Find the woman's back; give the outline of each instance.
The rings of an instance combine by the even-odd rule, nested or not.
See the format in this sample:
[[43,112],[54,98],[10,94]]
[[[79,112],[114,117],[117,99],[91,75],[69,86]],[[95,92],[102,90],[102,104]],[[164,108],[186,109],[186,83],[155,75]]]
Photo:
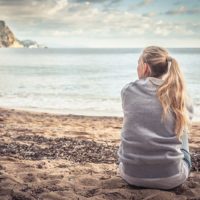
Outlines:
[[173,132],[174,124],[174,118],[171,114],[165,124],[160,121],[163,110],[160,103],[156,96],[156,89],[158,85],[162,84],[163,80],[152,77],[147,77],[125,85],[121,92],[124,115],[123,125],[121,133],[121,144],[118,152],[119,158],[124,163],[124,171],[127,175],[140,178],[149,178],[168,177],[177,174],[181,170],[181,166],[183,155],[180,150],[181,142],[176,137],[175,133]]

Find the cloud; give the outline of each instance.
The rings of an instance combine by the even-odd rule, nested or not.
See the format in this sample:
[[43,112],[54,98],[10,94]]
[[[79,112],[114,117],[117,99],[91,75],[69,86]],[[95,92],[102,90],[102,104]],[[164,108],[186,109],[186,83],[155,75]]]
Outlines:
[[[101,6],[94,3],[100,1],[62,0],[32,0],[28,1],[22,0],[14,1],[14,4],[11,4],[11,0],[0,0],[0,18],[5,19],[8,24],[14,31],[17,37],[21,39],[37,37],[48,38],[60,38],[64,40],[70,38],[77,38],[77,42],[81,40],[86,41],[86,38],[103,40],[102,39],[118,40],[126,38],[127,39],[141,39],[168,38],[182,38],[186,37],[191,38],[198,38],[200,33],[200,22],[191,22],[193,23],[183,21],[181,22],[171,20],[168,20],[166,16],[162,16],[162,21],[157,17],[159,13],[149,12],[142,14],[136,13],[134,9],[130,11],[120,10],[115,9],[105,10]],[[142,1],[143,5],[147,5],[153,2],[152,0],[150,1]],[[103,0],[104,3],[108,5],[111,0]],[[186,12],[185,7],[181,9],[181,13]]]
[[142,1],[136,4],[134,2],[132,5],[131,4],[129,8],[131,9],[145,6],[152,4],[154,1],[155,0],[142,0]]
[[181,0],[177,0],[173,2],[173,5],[177,6],[175,5],[181,5],[182,3],[182,1]]
[[68,4],[67,0],[58,0],[57,2],[56,0],[56,4],[50,11],[49,9],[48,14],[52,15],[53,14],[54,14],[59,11],[64,9],[64,7],[65,9]]
[[154,0],[144,0],[139,3],[135,5],[138,7],[145,6],[150,4],[153,3]]
[[[10,20],[17,22],[18,25],[21,20],[21,25],[27,24],[31,24],[31,28],[32,29],[36,28],[38,32],[44,32],[48,31],[51,33],[64,36],[64,34],[68,36],[71,35],[78,36],[82,35],[95,37],[119,37],[135,35],[140,35],[144,33],[145,27],[140,25],[141,22],[146,23],[147,19],[137,14],[131,13],[112,10],[113,11],[103,11],[87,3],[80,3],[74,2],[74,3],[61,0],[57,1],[47,0],[40,3],[37,1],[32,1],[32,7],[26,2],[20,11],[14,7],[7,4],[6,10],[4,6],[4,8],[0,7],[0,13],[6,16]],[[29,28],[30,26],[26,26]]]
[[148,13],[144,13],[143,16],[146,17],[152,17],[156,16],[156,12],[150,12]]
[[187,8],[187,7],[182,5],[182,6],[179,7],[179,8],[171,10],[166,11],[168,12],[162,13],[160,14],[173,15],[186,14],[190,14],[192,15],[200,13],[200,8]]
[[17,1],[9,0],[0,0],[0,5],[3,6],[8,6],[6,5],[13,6],[21,6],[27,3],[27,1],[25,0],[15,0]]
[[[75,0],[75,3],[76,2],[81,3],[87,3],[85,2],[94,3],[102,3],[107,2],[111,4],[114,4],[119,2],[123,0]],[[74,2],[74,1],[72,0],[70,1],[73,2]]]
[[131,11],[132,11],[139,8],[148,6],[153,3],[154,3],[154,0],[142,0],[141,2],[137,3],[133,3],[129,5],[128,10]]

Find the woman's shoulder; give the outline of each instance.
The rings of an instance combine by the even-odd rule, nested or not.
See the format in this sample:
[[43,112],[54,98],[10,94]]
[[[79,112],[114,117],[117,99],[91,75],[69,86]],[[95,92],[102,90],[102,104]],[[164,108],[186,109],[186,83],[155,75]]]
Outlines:
[[123,97],[123,95],[129,88],[134,86],[135,85],[136,85],[138,80],[136,80],[125,84],[122,88],[121,90],[121,94]]
[[137,80],[128,83],[123,86],[121,90],[121,93],[123,93],[127,90],[131,88],[137,87],[138,85],[142,85],[146,83],[146,79],[135,79]]

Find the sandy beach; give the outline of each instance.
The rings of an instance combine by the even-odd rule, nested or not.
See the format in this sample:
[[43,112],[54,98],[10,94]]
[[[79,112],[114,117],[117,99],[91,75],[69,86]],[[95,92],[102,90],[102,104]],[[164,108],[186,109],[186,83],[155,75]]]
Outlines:
[[63,115],[22,111],[11,109],[0,108],[0,200],[34,200],[38,199],[45,200],[81,200],[90,199],[94,200],[107,199],[120,200],[127,199],[138,200],[142,199],[147,200],[200,200],[200,122],[193,122],[192,129],[189,138],[189,144],[192,157],[192,171],[189,178],[183,185],[168,191],[132,186],[128,185],[118,174],[117,152],[122,124],[122,118],[118,117],[100,117],[69,115]]

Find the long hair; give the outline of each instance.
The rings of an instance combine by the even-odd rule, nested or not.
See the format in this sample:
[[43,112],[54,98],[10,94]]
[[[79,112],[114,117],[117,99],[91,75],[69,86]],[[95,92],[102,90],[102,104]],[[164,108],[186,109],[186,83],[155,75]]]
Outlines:
[[141,56],[143,62],[149,65],[151,73],[147,76],[155,77],[157,78],[167,74],[166,78],[165,78],[163,83],[158,87],[156,94],[161,104],[163,109],[162,118],[161,117],[162,123],[167,117],[170,111],[175,118],[175,129],[174,131],[178,139],[182,135],[184,130],[188,131],[191,125],[191,122],[189,118],[189,114],[187,110],[186,104],[187,100],[187,91],[185,80],[183,74],[180,69],[179,65],[175,58],[171,57],[166,49],[161,47],[155,46],[149,46],[144,49]]

